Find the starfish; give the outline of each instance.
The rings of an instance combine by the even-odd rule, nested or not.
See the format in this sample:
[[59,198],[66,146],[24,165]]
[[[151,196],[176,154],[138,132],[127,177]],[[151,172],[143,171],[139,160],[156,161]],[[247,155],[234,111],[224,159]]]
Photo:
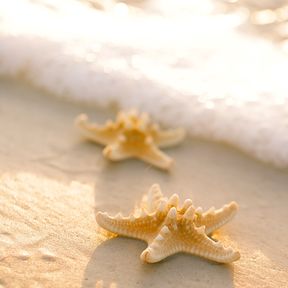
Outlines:
[[193,205],[191,199],[186,199],[181,207],[179,204],[179,198],[177,194],[174,194],[168,199],[164,197],[158,184],[154,184],[143,198],[141,202],[129,216],[125,217],[120,213],[113,217],[106,213],[98,212],[96,216],[97,223],[104,229],[123,236],[135,238],[146,241],[149,245],[142,253],[140,257],[143,261],[150,263],[158,262],[171,255],[180,252],[190,253],[199,256],[221,263],[230,263],[240,258],[239,252],[229,247],[225,247],[220,243],[207,236],[229,221],[236,213],[238,207],[235,202],[225,205],[220,209],[211,208],[204,213],[200,207],[196,209]]
[[131,111],[127,113],[119,112],[114,123],[109,120],[102,126],[89,123],[87,115],[82,114],[77,117],[75,122],[86,138],[94,142],[104,145],[103,155],[110,160],[117,161],[134,157],[142,160],[162,169],[169,169],[172,164],[172,159],[162,152],[159,148],[164,148],[173,146],[181,142],[185,136],[185,131],[182,129],[166,130],[164,131],[159,128],[159,126],[151,122],[148,114],[144,113],[141,114],[136,111]]

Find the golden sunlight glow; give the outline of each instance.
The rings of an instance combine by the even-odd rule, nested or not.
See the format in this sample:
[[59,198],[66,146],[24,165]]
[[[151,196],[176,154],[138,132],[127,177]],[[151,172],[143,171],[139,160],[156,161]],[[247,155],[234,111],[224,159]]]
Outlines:
[[263,25],[269,24],[275,22],[277,20],[277,16],[275,12],[272,10],[266,9],[268,10],[264,10],[256,12],[255,13],[252,18],[254,23],[258,24]]

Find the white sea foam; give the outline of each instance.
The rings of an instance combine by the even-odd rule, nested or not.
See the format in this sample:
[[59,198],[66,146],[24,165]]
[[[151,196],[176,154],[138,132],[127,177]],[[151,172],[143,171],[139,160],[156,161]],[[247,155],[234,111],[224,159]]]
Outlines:
[[[287,89],[288,57],[280,49],[270,42],[246,35],[240,34],[236,28],[241,20],[241,16],[196,14],[192,17],[185,9],[169,14],[173,9],[162,10],[162,14],[145,14],[139,11],[126,14],[130,7],[123,5],[104,13],[91,9],[77,1],[69,0],[64,1],[49,0],[34,1],[22,0],[0,1],[0,74],[16,77],[24,77],[36,85],[44,88],[59,96],[81,101],[95,102],[102,108],[116,103],[121,108],[137,107],[141,110],[150,112],[154,118],[166,125],[185,126],[191,135],[230,143],[262,160],[270,162],[282,167],[288,165],[288,93]],[[211,10],[211,2],[203,0],[201,9]],[[170,5],[176,2],[169,1]]]

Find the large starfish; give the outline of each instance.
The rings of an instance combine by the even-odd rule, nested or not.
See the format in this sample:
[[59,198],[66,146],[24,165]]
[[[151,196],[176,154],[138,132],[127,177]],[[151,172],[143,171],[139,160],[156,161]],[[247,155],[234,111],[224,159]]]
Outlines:
[[186,199],[182,206],[179,205],[179,198],[177,194],[173,195],[168,199],[163,196],[159,186],[154,184],[146,195],[144,195],[139,206],[127,217],[118,214],[114,217],[110,216],[106,213],[98,212],[96,219],[98,224],[105,229],[117,234],[129,237],[141,239],[148,243],[148,247],[141,253],[141,260],[151,263],[157,262],[169,256],[178,252],[184,252],[194,254],[221,263],[228,263],[240,259],[240,253],[229,247],[225,248],[221,243],[211,239],[208,235],[229,221],[235,214],[238,207],[236,203],[232,202],[217,210],[213,208],[205,212],[200,208],[195,209],[190,199]]
[[128,113],[119,112],[115,122],[109,121],[103,126],[89,123],[87,115],[83,114],[79,115],[76,119],[76,124],[81,130],[84,135],[90,140],[106,146],[103,152],[104,156],[111,160],[117,161],[133,157],[143,160],[159,168],[165,169],[169,169],[172,163],[172,159],[158,149],[175,145],[181,142],[185,136],[185,131],[181,129],[168,130],[164,131],[160,129],[157,125],[151,122],[149,116],[145,113],[140,114],[135,111],[132,111]]

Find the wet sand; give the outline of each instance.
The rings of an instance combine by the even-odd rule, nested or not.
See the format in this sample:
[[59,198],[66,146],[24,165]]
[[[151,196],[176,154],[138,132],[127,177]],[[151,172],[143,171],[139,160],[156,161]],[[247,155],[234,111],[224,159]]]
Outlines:
[[[176,162],[170,173],[165,173],[137,160],[131,160],[114,164],[102,158],[101,147],[85,141],[73,126],[74,117],[83,111],[100,122],[114,115],[110,112],[103,112],[92,106],[75,104],[54,98],[41,91],[11,80],[1,79],[0,87],[0,189],[0,287],[95,287],[98,280],[103,280],[106,288],[113,282],[118,288],[141,287],[276,287],[285,287],[288,282],[288,248],[287,244],[288,230],[288,170],[280,170],[259,162],[231,147],[196,139],[187,139],[181,146],[165,150]],[[153,183],[159,183],[167,196],[177,192],[182,200],[189,197],[198,205],[207,208],[211,206],[219,207],[233,200],[239,203],[240,209],[236,217],[215,234],[216,238],[239,249],[241,256],[240,260],[230,265],[219,265],[191,255],[178,254],[156,264],[143,264],[139,257],[146,244],[138,240],[116,237],[98,228],[95,219],[95,212],[103,210],[113,213],[121,211],[127,214]]]

